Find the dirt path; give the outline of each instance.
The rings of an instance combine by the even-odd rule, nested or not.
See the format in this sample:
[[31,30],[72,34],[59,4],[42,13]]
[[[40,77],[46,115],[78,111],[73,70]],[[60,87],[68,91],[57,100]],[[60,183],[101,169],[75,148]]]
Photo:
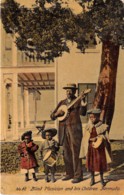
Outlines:
[[1,182],[1,194],[12,194],[14,195],[19,194],[28,195],[26,194],[35,195],[33,194],[40,195],[60,195],[62,194],[67,195],[65,194],[72,195],[106,195],[124,195],[124,179],[119,178],[113,179],[109,177],[109,172],[104,175],[106,183],[107,182],[105,187],[102,190],[99,180],[99,176],[97,173],[95,179],[96,179],[96,183],[94,186],[90,187],[89,183],[90,183],[90,174],[84,175],[84,181],[81,182],[77,184],[73,184],[72,185],[71,180],[67,181],[63,181],[61,180],[62,176],[60,175],[56,176],[57,181],[54,183],[48,182],[50,183],[46,183],[43,175],[37,175],[38,179],[37,183],[36,181],[31,180],[27,182],[24,181],[24,176],[20,174],[1,174],[2,179]]

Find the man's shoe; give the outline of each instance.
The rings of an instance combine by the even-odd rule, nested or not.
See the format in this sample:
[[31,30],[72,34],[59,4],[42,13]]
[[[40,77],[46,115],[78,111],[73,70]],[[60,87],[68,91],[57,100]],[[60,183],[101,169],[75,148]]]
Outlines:
[[74,178],[72,181],[72,183],[78,183],[84,180],[81,178]]
[[69,180],[73,178],[73,176],[64,176],[66,177],[62,178],[62,182],[63,181]]

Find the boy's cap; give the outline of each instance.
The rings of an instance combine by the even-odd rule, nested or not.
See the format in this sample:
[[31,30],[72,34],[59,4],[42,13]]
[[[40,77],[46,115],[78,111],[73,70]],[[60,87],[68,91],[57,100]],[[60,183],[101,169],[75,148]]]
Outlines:
[[25,136],[27,136],[31,137],[32,135],[32,131],[29,130],[29,131],[24,132],[21,137],[22,142],[25,138]]
[[42,138],[45,139],[46,139],[46,132],[50,132],[52,137],[53,137],[57,134],[57,130],[54,128],[46,128],[48,129],[44,129],[42,132]]
[[100,114],[101,113],[101,109],[97,108],[93,108],[95,109],[91,109],[87,111],[87,114]]

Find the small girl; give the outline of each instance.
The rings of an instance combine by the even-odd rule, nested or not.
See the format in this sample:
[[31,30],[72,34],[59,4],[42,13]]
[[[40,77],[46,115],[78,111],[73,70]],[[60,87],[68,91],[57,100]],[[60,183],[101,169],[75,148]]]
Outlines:
[[111,163],[110,144],[108,136],[108,125],[102,123],[102,121],[100,121],[100,116],[101,110],[99,109],[93,109],[86,112],[89,114],[90,122],[86,127],[83,139],[82,140],[81,148],[80,153],[80,158],[83,158],[86,154],[86,166],[88,170],[91,174],[91,179],[90,186],[94,185],[95,183],[94,172],[98,172],[100,173],[101,183],[102,187],[106,186],[103,178],[103,173],[107,171],[108,167],[107,164],[110,163]]
[[38,149],[38,145],[35,144],[32,139],[32,131],[28,131],[24,133],[23,134],[21,137],[22,142],[20,143],[18,147],[18,151],[20,155],[21,159],[21,170],[24,174],[25,172],[25,181],[29,181],[29,172],[32,173],[34,181],[37,181],[36,175],[35,175],[37,167],[38,169],[38,165],[35,155],[35,153]]
[[[56,159],[57,153],[59,149],[59,145],[57,141],[52,138],[57,134],[57,130],[53,128],[48,128],[50,129],[46,129],[42,131],[42,138],[45,139],[43,143],[42,141],[41,149],[40,152],[41,152],[41,156],[44,162],[44,166],[45,178],[46,182],[49,182],[50,181],[48,175],[50,171],[51,173],[51,181],[54,182],[56,181],[55,177],[53,176],[55,176],[56,168]],[[50,158],[51,155],[54,159],[53,164],[51,160],[51,164],[47,162],[49,161],[46,160],[45,162],[46,157]],[[50,156],[46,156],[48,155],[46,154],[50,154]]]

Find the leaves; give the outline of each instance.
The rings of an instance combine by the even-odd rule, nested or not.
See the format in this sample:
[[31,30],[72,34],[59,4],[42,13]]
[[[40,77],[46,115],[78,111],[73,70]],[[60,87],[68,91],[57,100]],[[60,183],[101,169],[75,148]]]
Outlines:
[[[7,33],[18,33],[18,36],[16,40],[17,47],[22,51],[35,53],[38,58],[52,58],[60,56],[64,52],[69,52],[69,49],[67,45],[67,41],[75,41],[77,44],[77,48],[84,52],[85,50],[91,43],[95,45],[96,44],[95,36],[97,35],[102,42],[108,40],[116,45],[124,45],[124,4],[119,0],[114,1],[112,0],[93,0],[95,1],[87,0],[81,0],[77,2],[84,8],[83,14],[75,15],[70,8],[65,8],[61,6],[62,1],[55,0],[51,0],[47,1],[36,0],[36,6],[30,9],[20,5],[13,0],[6,0],[2,5],[2,20],[5,29]],[[55,4],[48,9],[45,8],[45,2],[50,3]],[[29,38],[31,41],[29,42]]]

